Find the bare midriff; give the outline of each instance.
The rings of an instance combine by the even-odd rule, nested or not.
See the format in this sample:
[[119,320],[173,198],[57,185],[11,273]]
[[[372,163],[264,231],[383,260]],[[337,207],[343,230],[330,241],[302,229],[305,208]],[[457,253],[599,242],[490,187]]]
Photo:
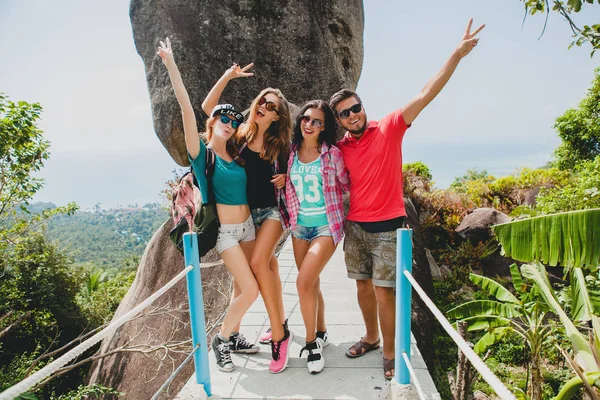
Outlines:
[[247,204],[241,205],[228,205],[216,203],[219,222],[222,224],[240,224],[246,221],[250,215],[250,209]]

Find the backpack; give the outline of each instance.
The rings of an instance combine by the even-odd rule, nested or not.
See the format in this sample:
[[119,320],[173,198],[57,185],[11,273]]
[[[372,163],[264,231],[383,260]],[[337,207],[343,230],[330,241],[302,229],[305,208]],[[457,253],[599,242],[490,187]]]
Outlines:
[[183,254],[183,235],[187,232],[193,232],[197,233],[199,256],[203,256],[216,246],[219,228],[219,224],[212,185],[212,178],[215,166],[215,157],[213,151],[207,147],[205,169],[208,186],[208,202],[203,203],[200,189],[192,168],[181,178],[173,191],[172,208],[172,218],[175,226],[170,233],[170,238],[179,250]]

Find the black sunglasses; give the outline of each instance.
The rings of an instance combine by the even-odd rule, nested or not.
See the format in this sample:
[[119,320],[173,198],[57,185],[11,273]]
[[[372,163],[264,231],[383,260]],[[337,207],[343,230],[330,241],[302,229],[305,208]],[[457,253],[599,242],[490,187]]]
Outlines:
[[350,111],[351,111],[355,114],[359,113],[362,109],[362,105],[361,103],[357,103],[351,107],[343,110],[338,113],[338,117],[342,119],[347,119],[350,115]]

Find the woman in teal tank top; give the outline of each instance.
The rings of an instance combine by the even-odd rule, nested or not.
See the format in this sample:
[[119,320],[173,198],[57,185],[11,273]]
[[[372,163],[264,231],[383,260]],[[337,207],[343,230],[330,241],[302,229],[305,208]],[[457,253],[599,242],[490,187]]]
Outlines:
[[320,286],[319,276],[334,252],[343,235],[344,211],[342,197],[342,192],[348,189],[349,179],[340,150],[335,145],[335,135],[337,126],[333,112],[326,102],[319,100],[307,102],[300,110],[293,133],[292,148],[289,156],[286,191],[295,261],[299,271],[296,283],[300,302],[300,307],[306,330],[306,344],[301,353],[308,352],[307,365],[308,371],[312,374],[320,373],[324,367],[323,349],[328,343],[324,313],[324,301]]
[[[246,197],[246,179],[245,170],[234,161],[237,151],[234,142],[234,134],[243,120],[243,115],[235,110],[232,105],[217,105],[212,110],[206,123],[206,139],[215,156],[215,170],[212,179],[212,184],[220,225],[216,248],[238,287],[241,293],[232,300],[226,313],[219,333],[212,339],[212,345],[220,371],[231,372],[234,368],[230,353],[233,351],[247,353],[257,353],[260,347],[249,344],[240,333],[233,331],[258,296],[258,284],[251,270],[249,262],[255,238],[254,227]],[[166,43],[161,42],[157,52],[167,69],[177,99],[181,108],[186,147],[193,169],[201,190],[204,202],[208,201],[208,191],[206,178],[204,173],[207,148],[199,134],[194,111],[173,56],[170,40],[166,38]]]

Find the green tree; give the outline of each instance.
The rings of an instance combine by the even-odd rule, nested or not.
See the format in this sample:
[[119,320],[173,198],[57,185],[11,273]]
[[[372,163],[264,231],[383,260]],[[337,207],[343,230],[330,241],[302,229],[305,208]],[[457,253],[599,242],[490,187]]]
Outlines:
[[494,176],[489,175],[486,170],[479,171],[475,169],[469,169],[464,175],[460,177],[456,177],[450,186],[450,190],[460,193],[467,193],[469,183],[480,181],[484,184],[488,184],[495,180]]
[[74,202],[65,207],[61,207],[50,210],[44,210],[36,214],[31,214],[26,206],[36,193],[43,185],[43,180],[32,175],[39,171],[49,156],[49,142],[44,139],[41,130],[36,126],[42,111],[40,104],[32,104],[22,101],[15,103],[9,100],[6,95],[0,93],[0,258],[8,258],[7,252],[26,234],[51,216],[61,213],[73,213],[77,208]]
[[600,155],[600,67],[595,72],[595,77],[591,87],[588,90],[586,97],[582,100],[577,108],[567,110],[562,116],[558,117],[554,126],[562,142],[555,152],[558,167],[562,169],[572,169],[578,164],[584,161],[591,161]]
[[[520,0],[525,6],[526,15],[534,15],[538,13],[546,13],[546,21],[540,37],[542,36],[545,30],[549,15],[551,11],[559,14],[568,22],[573,34],[572,36],[574,39],[569,48],[575,45],[580,46],[588,42],[592,47],[591,56],[593,56],[596,50],[600,48],[600,24],[586,25],[581,28],[574,20],[574,14],[582,12],[584,4],[586,5],[586,10],[590,11],[594,5],[594,0],[567,0],[566,2],[558,0]],[[596,3],[600,4],[600,0]]]
[[[47,242],[42,233],[31,233],[16,244],[9,260],[0,258],[0,269],[4,272],[0,284],[0,316],[6,316],[0,323],[0,331],[4,332],[0,354],[0,388],[4,389],[24,378],[38,356],[47,351],[58,348],[74,339],[87,327],[88,323],[76,302],[76,297],[80,290],[82,284],[78,270],[74,268],[64,254],[53,245]],[[67,389],[70,385],[79,383],[81,378],[78,371],[53,383],[47,390],[51,391],[55,388]],[[44,364],[35,362],[39,367]],[[26,316],[23,320],[19,316]]]
[[587,209],[600,208],[600,156],[597,156],[595,160],[582,162],[575,167],[575,171],[574,178],[562,187],[544,189],[537,198],[537,211],[544,213],[554,213]]

